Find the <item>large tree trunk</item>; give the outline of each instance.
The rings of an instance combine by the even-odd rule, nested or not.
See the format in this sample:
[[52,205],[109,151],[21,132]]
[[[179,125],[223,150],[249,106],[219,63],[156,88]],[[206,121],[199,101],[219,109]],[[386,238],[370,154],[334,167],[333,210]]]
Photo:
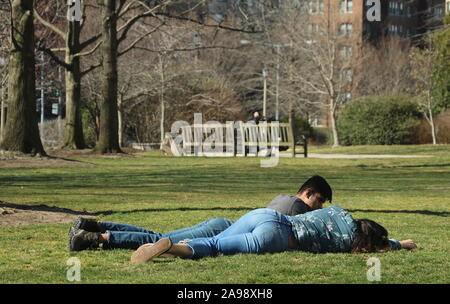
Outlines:
[[103,61],[102,84],[102,97],[100,103],[100,135],[95,150],[100,153],[121,153],[118,138],[118,106],[117,104],[118,90],[117,53],[118,53],[117,28],[117,16],[115,11],[116,5],[116,0],[103,0],[102,15],[102,37],[103,41],[102,46]]
[[33,9],[34,1],[30,0],[15,0],[12,2],[11,23],[11,49],[9,71],[9,86],[8,90],[9,94],[8,113],[2,142],[0,144],[0,150],[15,151],[30,154],[37,154],[46,155],[40,138],[36,113],[36,107],[35,62],[35,53],[33,15]]
[[80,51],[80,24],[77,20],[72,22],[69,22],[69,26],[66,49],[66,56],[65,60],[69,67],[65,69],[66,99],[66,120],[62,147],[70,149],[85,149],[85,143],[83,133],[81,114],[81,79],[80,58],[72,56]]

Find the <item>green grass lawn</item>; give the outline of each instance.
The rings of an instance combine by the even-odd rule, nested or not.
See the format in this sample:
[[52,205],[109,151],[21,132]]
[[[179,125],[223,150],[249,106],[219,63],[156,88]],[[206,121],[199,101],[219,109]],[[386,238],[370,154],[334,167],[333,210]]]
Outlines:
[[[78,160],[96,164],[92,167],[31,168],[0,168],[0,200],[20,204],[42,204],[82,211],[98,212],[101,220],[128,223],[161,232],[187,227],[212,217],[226,217],[235,220],[253,208],[265,207],[272,198],[281,193],[294,193],[307,177],[316,174],[324,176],[334,189],[333,203],[350,210],[355,218],[370,218],[380,223],[388,229],[390,238],[415,240],[419,246],[418,250],[371,254],[313,254],[301,252],[288,252],[277,254],[222,256],[194,261],[177,259],[160,259],[144,264],[134,265],[129,262],[132,251],[127,250],[67,252],[66,243],[68,224],[45,224],[17,227],[0,226],[0,283],[70,283],[66,277],[68,259],[75,256],[81,260],[81,283],[352,283],[368,283],[366,274],[369,267],[366,263],[369,257],[378,257],[381,262],[381,283],[450,283],[450,220],[450,146],[403,146],[390,147],[385,154],[410,154],[421,153],[435,156],[431,158],[401,159],[298,159],[281,158],[277,167],[262,169],[258,158],[179,158],[163,157],[156,153],[142,153],[136,158],[86,158]],[[372,153],[382,148],[355,147],[332,153]]]

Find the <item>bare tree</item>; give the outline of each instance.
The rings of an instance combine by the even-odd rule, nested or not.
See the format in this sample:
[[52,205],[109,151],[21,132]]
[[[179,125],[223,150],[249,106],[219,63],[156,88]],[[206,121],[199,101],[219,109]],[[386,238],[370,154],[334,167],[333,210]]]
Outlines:
[[[55,33],[63,46],[54,46],[54,41],[50,41],[45,37],[41,37],[38,44],[39,49],[45,51],[56,62],[63,67],[65,72],[66,116],[66,123],[62,148],[77,149],[83,149],[85,146],[80,109],[81,105],[81,81],[83,76],[98,66],[91,67],[83,71],[81,68],[81,58],[92,54],[98,49],[101,43],[100,39],[101,35],[99,32],[94,34],[82,41],[81,36],[88,21],[87,16],[88,8],[91,15],[97,6],[92,1],[86,0],[80,0],[81,8],[83,12],[81,20],[71,19],[66,18],[67,6],[67,0],[59,0],[54,2],[37,2],[41,5],[36,7],[35,12],[37,19],[41,24]],[[47,21],[41,14],[45,14],[52,19]],[[59,56],[58,53],[64,53],[63,57]]]
[[435,108],[436,106],[432,92],[434,86],[433,79],[435,56],[435,54],[431,48],[431,44],[428,49],[424,49],[414,48],[412,49],[409,57],[411,61],[412,69],[411,73],[412,77],[415,81],[414,90],[413,90],[419,105],[420,110],[431,128],[431,132],[433,144],[437,144],[437,132],[435,124]]
[[[164,25],[168,22],[173,22],[177,21],[186,23],[199,24],[206,28],[224,29],[230,31],[255,32],[251,29],[249,30],[221,24],[216,22],[210,24],[196,14],[198,8],[203,6],[204,1],[173,1],[175,0],[160,1],[155,4],[146,4],[140,1],[124,0],[102,0],[102,51],[103,57],[102,64],[104,73],[102,78],[103,82],[102,86],[103,98],[100,107],[100,134],[98,142],[95,150],[101,153],[121,152],[118,140],[117,95],[118,83],[117,66],[117,58],[127,53],[136,47],[145,38],[156,32]],[[132,30],[135,24],[146,18],[151,18],[159,22],[158,24],[150,27],[148,31],[140,35],[129,43],[126,47],[120,48],[121,42],[127,41],[128,35]],[[141,8],[136,6],[141,4]]]
[[35,102],[35,53],[33,1],[28,0],[15,0],[11,2],[10,27],[11,31],[10,36],[11,48],[9,62],[8,114],[5,127],[3,139],[0,144],[0,150],[15,151],[25,153],[46,155],[39,134],[38,126],[35,114],[36,105]]
[[298,8],[287,7],[283,12],[283,22],[274,27],[273,35],[286,43],[290,43],[291,47],[284,52],[285,62],[291,65],[289,72],[290,83],[295,83],[299,93],[297,99],[305,101],[307,106],[316,105],[321,102],[327,110],[330,121],[333,137],[333,146],[339,146],[339,139],[336,126],[336,119],[341,105],[346,101],[345,96],[347,92],[351,91],[353,76],[352,62],[351,57],[342,56],[343,46],[351,46],[354,51],[356,47],[351,38],[352,33],[348,28],[338,29],[336,23],[332,22],[334,16],[322,14],[311,15],[310,6],[299,4]]
[[411,66],[410,58],[404,55],[409,53],[410,43],[407,41],[398,37],[385,38],[375,44],[367,42],[363,44],[360,54],[356,60],[353,86],[354,86],[354,97],[368,95],[386,95],[406,93],[407,89],[411,87],[413,81],[410,76]]

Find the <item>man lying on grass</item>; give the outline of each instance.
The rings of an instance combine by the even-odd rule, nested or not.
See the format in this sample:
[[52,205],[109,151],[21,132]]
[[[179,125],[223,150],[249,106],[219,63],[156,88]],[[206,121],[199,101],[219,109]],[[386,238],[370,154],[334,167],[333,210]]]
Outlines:
[[[233,224],[233,221],[225,218],[214,218],[201,223],[189,228],[174,231],[162,234],[130,225],[106,222],[98,222],[94,219],[88,219],[79,217],[75,220],[68,233],[68,247],[69,251],[78,251],[88,249],[96,249],[101,243],[103,249],[110,249],[121,248],[134,250],[143,244],[154,243],[163,238],[168,238],[174,243],[187,239],[215,236],[224,231]],[[316,175],[308,179],[299,189],[296,195],[279,195],[270,202],[267,208],[272,209],[289,216],[300,214],[319,209],[321,209],[326,200],[332,202],[332,190],[330,186],[324,178]]]
[[317,253],[333,253],[337,252],[346,253],[383,252],[392,250],[406,249],[410,250],[418,247],[412,240],[397,241],[393,239],[389,240],[387,230],[376,222],[366,219],[356,220],[345,210],[337,206],[332,206],[326,208],[294,216],[287,216],[275,210],[265,208],[251,211],[243,216],[224,231],[215,236],[207,238],[197,238],[174,243],[168,238],[161,239],[157,242],[143,245],[134,252],[131,257],[131,262],[140,263],[148,261],[156,257],[180,257],[186,259],[195,259],[220,255],[229,255],[244,253],[252,253],[256,254],[269,253],[277,253],[287,251],[303,251]]

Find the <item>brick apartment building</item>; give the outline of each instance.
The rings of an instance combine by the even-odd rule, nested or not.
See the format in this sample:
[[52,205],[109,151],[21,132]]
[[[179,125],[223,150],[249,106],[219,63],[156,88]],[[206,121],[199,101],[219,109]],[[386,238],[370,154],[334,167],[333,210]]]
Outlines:
[[[344,53],[358,59],[360,48],[364,41],[375,43],[384,37],[391,37],[395,36],[413,43],[417,43],[422,35],[428,31],[432,31],[442,26],[442,21],[446,12],[450,12],[450,0],[381,0],[380,21],[369,21],[367,15],[367,11],[374,5],[366,6],[366,0],[306,0],[309,6],[309,11],[311,15],[312,28],[325,25],[330,28],[327,30],[335,31],[341,36]],[[329,118],[327,112],[321,116],[311,118],[311,123],[315,126],[329,126]],[[351,101],[353,93],[351,88],[343,94],[344,102]],[[352,77],[355,71],[351,70],[346,73]]]

